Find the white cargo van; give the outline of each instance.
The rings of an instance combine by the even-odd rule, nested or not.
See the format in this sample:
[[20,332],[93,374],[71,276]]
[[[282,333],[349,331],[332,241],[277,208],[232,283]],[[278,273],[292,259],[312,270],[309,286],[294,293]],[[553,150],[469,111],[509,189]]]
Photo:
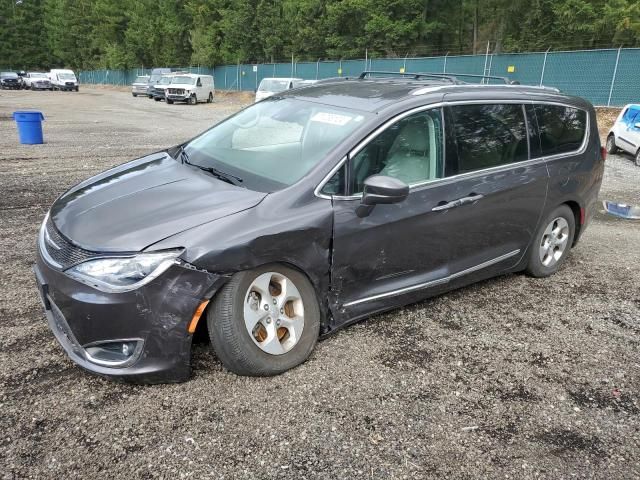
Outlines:
[[186,102],[193,105],[199,102],[203,102],[212,103],[215,92],[214,81],[212,75],[191,74],[176,74],[172,77],[170,85],[165,89],[165,97],[168,104],[176,102]]
[[69,69],[52,69],[48,74],[51,83],[54,90],[79,91],[79,83],[73,71]]

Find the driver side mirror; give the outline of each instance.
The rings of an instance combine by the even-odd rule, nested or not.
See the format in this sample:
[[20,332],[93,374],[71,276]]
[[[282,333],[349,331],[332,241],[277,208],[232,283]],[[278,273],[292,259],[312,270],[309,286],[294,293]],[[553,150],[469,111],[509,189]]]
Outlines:
[[376,205],[381,204],[391,204],[403,202],[407,197],[409,193],[409,186],[397,178],[380,175],[375,175],[367,178],[364,182],[363,196],[361,202],[356,211],[357,216],[361,218],[368,216]]

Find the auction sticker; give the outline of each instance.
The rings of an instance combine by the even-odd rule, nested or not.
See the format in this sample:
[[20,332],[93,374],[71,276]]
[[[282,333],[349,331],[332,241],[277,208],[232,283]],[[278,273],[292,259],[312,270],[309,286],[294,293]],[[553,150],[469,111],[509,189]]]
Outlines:
[[311,122],[312,121],[334,125],[339,126],[343,126],[347,124],[352,118],[352,117],[345,115],[336,114],[324,112],[318,112],[311,118]]

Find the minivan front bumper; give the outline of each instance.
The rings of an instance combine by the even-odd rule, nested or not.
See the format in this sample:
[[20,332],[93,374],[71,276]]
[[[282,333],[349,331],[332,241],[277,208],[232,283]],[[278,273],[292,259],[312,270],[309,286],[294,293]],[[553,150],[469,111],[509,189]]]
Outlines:
[[[136,290],[122,293],[105,293],[75,280],[64,273],[49,266],[39,252],[34,270],[38,288],[49,326],[58,341],[71,359],[82,368],[98,375],[139,383],[164,383],[185,381],[189,378],[192,335],[188,331],[189,323],[199,305],[210,297],[226,281],[225,277],[213,274],[185,264],[176,264],[150,283]],[[122,352],[116,351],[114,360],[113,348],[119,349],[122,344]],[[105,361],[105,354],[110,357]]]

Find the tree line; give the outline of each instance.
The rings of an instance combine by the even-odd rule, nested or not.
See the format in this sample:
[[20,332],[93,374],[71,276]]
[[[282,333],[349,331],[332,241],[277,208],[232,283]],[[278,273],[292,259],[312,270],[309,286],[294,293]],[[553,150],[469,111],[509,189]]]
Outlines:
[[640,46],[640,1],[634,0],[135,0],[0,0],[0,66],[25,69],[65,66],[81,69],[198,65],[207,66],[236,63],[326,59],[436,55],[470,53],[484,53],[487,46],[495,53],[628,46]]

